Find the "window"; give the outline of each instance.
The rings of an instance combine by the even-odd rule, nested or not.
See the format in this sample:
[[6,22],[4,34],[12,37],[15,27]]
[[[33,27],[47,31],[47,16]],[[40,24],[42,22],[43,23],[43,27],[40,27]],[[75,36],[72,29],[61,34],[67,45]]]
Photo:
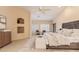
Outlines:
[[39,30],[39,25],[37,24],[32,24],[32,31],[33,33],[37,31],[35,30]]
[[49,31],[49,24],[32,24],[32,31],[33,33],[37,31],[35,30],[39,30],[40,32],[44,30],[47,31]]
[[49,31],[49,24],[40,24],[40,30],[43,31],[44,30]]

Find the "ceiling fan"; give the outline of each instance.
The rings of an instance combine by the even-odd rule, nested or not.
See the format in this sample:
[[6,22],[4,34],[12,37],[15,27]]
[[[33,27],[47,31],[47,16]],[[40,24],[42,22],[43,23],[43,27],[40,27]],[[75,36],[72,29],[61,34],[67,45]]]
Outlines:
[[38,11],[42,13],[45,13],[51,9],[44,7],[42,7],[42,6],[38,8]]

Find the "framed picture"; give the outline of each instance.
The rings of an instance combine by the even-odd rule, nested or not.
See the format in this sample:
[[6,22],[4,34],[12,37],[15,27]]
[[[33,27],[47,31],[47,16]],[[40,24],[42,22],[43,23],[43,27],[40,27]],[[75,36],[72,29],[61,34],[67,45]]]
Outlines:
[[6,28],[5,24],[0,23],[0,30],[4,30]]
[[0,16],[0,22],[6,23],[6,17],[1,15]]

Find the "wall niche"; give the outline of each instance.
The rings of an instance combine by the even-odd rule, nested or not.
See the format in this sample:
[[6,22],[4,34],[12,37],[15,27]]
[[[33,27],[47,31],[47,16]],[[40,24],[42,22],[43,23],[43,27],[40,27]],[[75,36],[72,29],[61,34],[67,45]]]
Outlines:
[[17,21],[18,24],[24,24],[24,19],[22,18],[18,18]]
[[20,33],[24,33],[24,27],[17,27],[17,32]]
[[24,33],[24,19],[22,18],[17,18],[17,24],[21,24],[17,26],[17,33]]

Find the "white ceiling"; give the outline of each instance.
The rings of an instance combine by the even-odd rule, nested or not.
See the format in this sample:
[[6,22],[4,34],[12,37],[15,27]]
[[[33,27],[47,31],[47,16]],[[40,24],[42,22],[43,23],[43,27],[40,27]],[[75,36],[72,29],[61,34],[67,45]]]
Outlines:
[[22,8],[28,9],[31,13],[31,19],[34,20],[52,20],[58,16],[64,9],[64,7],[52,6],[42,6],[42,8],[45,8],[49,10],[45,11],[45,13],[40,12],[39,10],[39,6],[27,6],[29,7],[24,7]]

